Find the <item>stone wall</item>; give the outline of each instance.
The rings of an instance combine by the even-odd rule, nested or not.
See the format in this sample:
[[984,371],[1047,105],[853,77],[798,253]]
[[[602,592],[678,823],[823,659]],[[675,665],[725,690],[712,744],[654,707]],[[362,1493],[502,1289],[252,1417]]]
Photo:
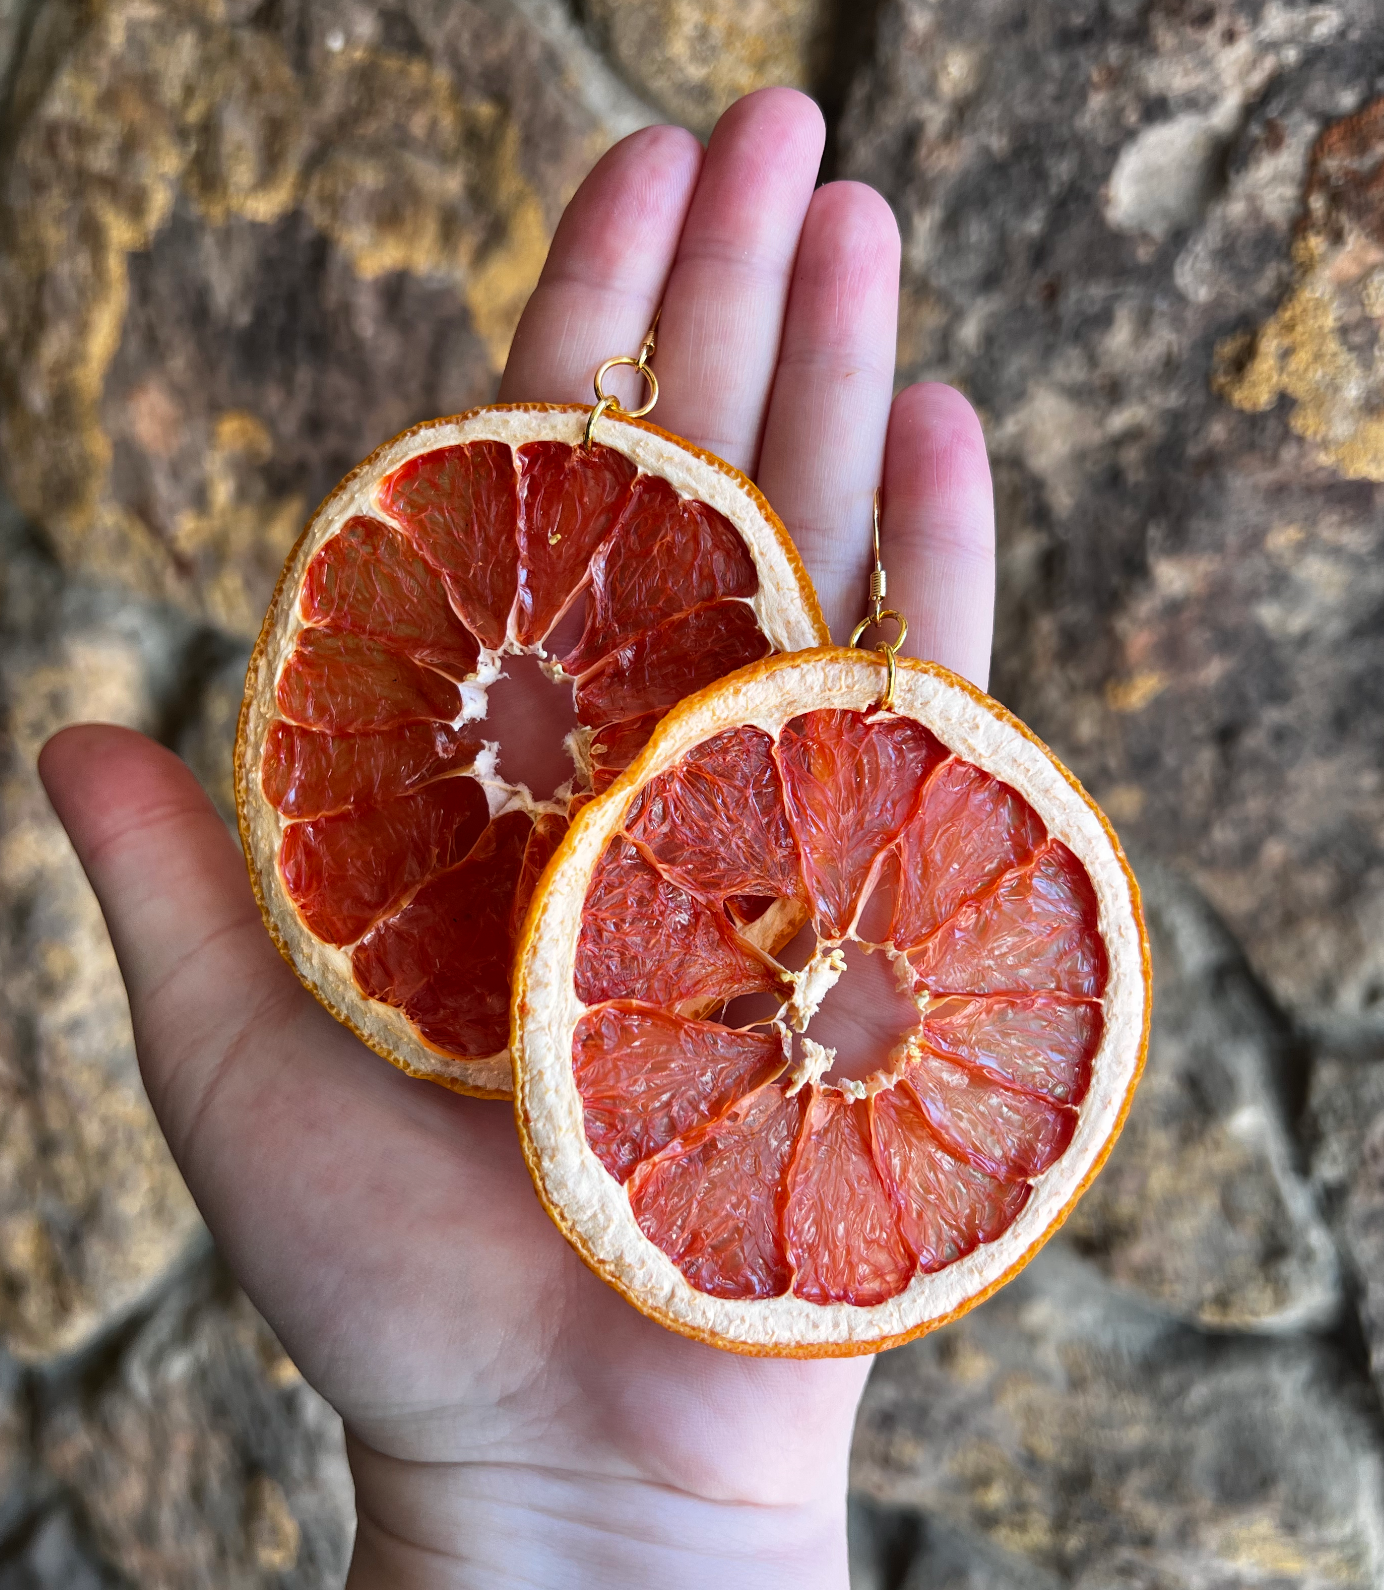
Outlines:
[[979,405],[994,452],[1002,553],[995,687],[1080,772],[1128,839],[1148,898],[1159,996],[1150,1065],[1123,1140],[1064,1234],[1016,1283],[959,1324],[884,1358],[873,1376],[856,1438],[852,1542],[857,1590],[1384,1585],[1384,523],[1384,27],[1369,0],[293,0],[0,0],[0,966],[0,1587],[333,1587],[350,1553],[350,1486],[337,1425],[220,1269],[142,1101],[120,985],[101,921],[32,773],[36,747],[61,723],[94,715],[137,725],[182,751],[228,811],[229,750],[247,646],[304,511],[373,444],[416,419],[486,400],[562,203],[603,146],[660,115],[704,132],[730,97],[769,80],[809,87],[830,113],[830,173],[874,182],[897,208],[906,249],[900,376],[953,380]]

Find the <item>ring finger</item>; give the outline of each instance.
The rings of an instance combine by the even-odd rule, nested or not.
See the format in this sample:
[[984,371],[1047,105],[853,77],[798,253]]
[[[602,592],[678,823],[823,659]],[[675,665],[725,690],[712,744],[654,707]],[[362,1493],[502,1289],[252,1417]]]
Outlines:
[[815,193],[802,234],[758,475],[759,486],[783,518],[811,574],[833,635],[840,641],[863,610],[871,541],[872,497],[880,478],[893,381],[900,249],[897,225],[885,201],[872,188],[840,181]]

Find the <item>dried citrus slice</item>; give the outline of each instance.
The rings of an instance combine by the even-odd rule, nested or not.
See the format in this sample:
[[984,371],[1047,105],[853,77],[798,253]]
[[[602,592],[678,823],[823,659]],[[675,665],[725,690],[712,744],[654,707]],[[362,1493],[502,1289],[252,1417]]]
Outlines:
[[[807,1355],[876,1351],[956,1317],[1013,1275],[1060,1223],[1110,1151],[1144,1060],[1150,1000],[1148,957],[1137,887],[1112,830],[1074,778],[1020,722],[963,680],[936,665],[900,661],[892,711],[879,709],[885,665],[873,654],[826,648],[757,662],[699,692],[664,718],[629,769],[576,817],[541,882],[523,927],[516,963],[512,1038],[520,1135],[542,1201],[585,1260],[647,1314],[686,1334],[744,1352]],[[841,1057],[811,1036],[813,1021],[849,968],[845,952],[891,966],[901,994],[897,1029],[880,1039],[852,1016]],[[744,1002],[771,996],[757,1019]]]
[[[395,1065],[468,1093],[509,1094],[509,970],[515,929],[573,810],[628,765],[679,697],[757,658],[826,640],[817,602],[786,532],[753,485],[733,468],[640,420],[603,415],[593,445],[583,443],[588,409],[575,406],[497,406],[418,426],[379,449],[328,496],[289,557],[251,662],[235,756],[240,828],[257,897],[271,933],[304,982],[330,1010]],[[505,724],[487,716],[487,696],[509,657],[534,656],[575,705],[571,780],[550,796],[506,777]],[[734,944],[708,944],[734,981]]]

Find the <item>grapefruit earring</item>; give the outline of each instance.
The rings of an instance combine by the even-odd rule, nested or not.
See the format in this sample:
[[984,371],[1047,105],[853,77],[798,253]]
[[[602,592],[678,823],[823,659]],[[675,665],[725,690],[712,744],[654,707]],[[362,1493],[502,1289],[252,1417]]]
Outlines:
[[[507,1096],[510,951],[533,885],[576,808],[615,779],[677,699],[750,661],[827,639],[814,592],[783,526],[746,476],[643,419],[658,398],[652,327],[638,354],[608,360],[597,374],[595,404],[500,404],[421,424],[383,445],[342,481],[314,515],[288,559],[249,667],[236,751],[237,807],[250,875],[267,927],[303,982],[334,1015],[395,1065],[463,1092]],[[571,780],[548,799],[505,775],[504,731],[486,699],[508,658],[533,657],[575,704]],[[648,401],[628,412],[602,386],[611,369],[631,365],[648,383]],[[586,623],[574,645],[557,643],[558,624],[583,601]]]
[[[907,620],[885,608],[877,506],[870,607],[851,640],[884,623],[897,631],[875,651],[827,647],[766,658],[720,680],[668,713],[622,778],[578,815],[538,888],[519,945],[515,973],[514,1060],[520,1134],[540,1198],[584,1260],[641,1310],[674,1330],[738,1352],[804,1355],[875,1352],[957,1317],[1017,1271],[1057,1227],[1111,1150],[1144,1061],[1150,1005],[1149,961],[1136,883],[1106,818],[1051,752],[998,703],[943,667],[898,656]],[[847,944],[887,957],[914,1009],[894,1040],[835,1074],[836,1054],[808,1036],[823,996],[844,973]],[[726,1007],[743,994],[774,995],[777,1013],[736,1026]],[[801,972],[774,959],[806,921],[816,948]]]

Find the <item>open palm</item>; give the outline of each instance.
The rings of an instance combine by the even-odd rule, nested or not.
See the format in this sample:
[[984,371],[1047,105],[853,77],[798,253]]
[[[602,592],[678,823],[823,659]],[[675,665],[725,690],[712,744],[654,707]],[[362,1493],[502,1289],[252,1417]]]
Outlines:
[[[102,903],[129,991],[145,1084],[177,1160],[227,1260],[309,1379],[343,1414],[361,1514],[352,1586],[709,1584],[799,1585],[844,1583],[844,1467],[865,1361],[792,1362],[738,1358],[675,1336],[647,1321],[582,1268],[533,1197],[506,1105],[460,1098],[392,1071],[331,1019],[301,987],[264,932],[237,849],[190,774],[171,754],[130,731],[89,725],[60,733],[44,750],[41,773]],[[658,422],[753,474],[799,545],[838,639],[863,608],[872,493],[883,480],[890,602],[911,617],[910,648],[984,682],[990,639],[993,558],[989,477],[977,420],[955,392],[929,385],[891,397],[899,248],[893,217],[872,190],[844,182],[813,191],[824,131],[815,106],[790,90],[764,90],[724,116],[704,153],[690,134],[666,127],[636,133],[604,157],[568,208],[513,345],[501,397],[586,402],[593,368],[611,353],[634,350],[660,302]],[[544,709],[537,694],[506,704],[521,716]]]

